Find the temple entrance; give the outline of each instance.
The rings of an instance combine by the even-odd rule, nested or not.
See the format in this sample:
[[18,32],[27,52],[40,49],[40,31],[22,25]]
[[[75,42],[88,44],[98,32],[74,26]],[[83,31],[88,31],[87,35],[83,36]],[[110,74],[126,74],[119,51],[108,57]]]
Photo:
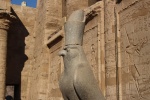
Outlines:
[[6,88],[5,95],[5,99],[8,100],[20,100],[20,85],[7,85]]
[[14,94],[15,86],[13,85],[8,85],[7,87],[6,85],[5,98],[6,100],[10,100],[14,98]]

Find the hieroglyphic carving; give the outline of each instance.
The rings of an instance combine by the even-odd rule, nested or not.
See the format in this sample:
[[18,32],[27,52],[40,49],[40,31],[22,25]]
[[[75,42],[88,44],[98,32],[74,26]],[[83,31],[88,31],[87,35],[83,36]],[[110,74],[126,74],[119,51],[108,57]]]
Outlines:
[[122,100],[149,100],[150,94],[150,83],[149,85],[150,79],[150,72],[149,74],[150,68],[150,34],[149,36],[150,28],[150,0],[143,0],[139,2],[138,2],[127,9],[122,11],[119,15],[120,21],[119,19],[120,29],[120,49],[119,55],[121,56],[120,63],[121,61],[121,70],[120,68],[121,74],[121,78],[120,82],[121,86],[121,96]]
[[[95,76],[98,81],[98,72],[99,74],[98,69],[99,66],[98,61],[98,45],[97,41],[98,43],[97,35],[98,31],[97,33],[98,30],[97,27],[98,29],[97,25],[94,27],[89,27],[93,29],[89,29],[84,33],[83,44],[83,48],[85,52],[88,62],[89,61]],[[96,17],[90,22],[95,22],[97,21],[97,17]],[[92,23],[88,23],[90,24]],[[96,24],[98,23],[94,23]]]
[[84,10],[85,15],[87,20],[88,20],[86,25],[85,27],[83,41],[83,48],[85,52],[88,61],[89,61],[93,71],[96,78],[99,82],[99,86],[100,86],[103,92],[104,95],[105,88],[104,83],[105,77],[104,73],[105,69],[104,57],[105,59],[104,46],[104,29],[102,28],[104,28],[103,24],[104,25],[103,9],[103,3],[101,0],[93,5],[85,9]]

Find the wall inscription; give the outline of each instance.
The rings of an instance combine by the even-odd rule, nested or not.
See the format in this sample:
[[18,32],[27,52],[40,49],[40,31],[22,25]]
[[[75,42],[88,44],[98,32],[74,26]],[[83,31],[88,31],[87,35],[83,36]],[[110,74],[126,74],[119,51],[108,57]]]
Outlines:
[[121,66],[118,68],[121,68],[120,73],[121,71],[120,89],[119,87],[122,100],[149,100],[150,96],[150,34],[149,36],[150,28],[150,0],[142,0],[131,6],[119,13],[120,35],[120,50],[119,54],[121,58],[122,59],[119,59],[121,63]]

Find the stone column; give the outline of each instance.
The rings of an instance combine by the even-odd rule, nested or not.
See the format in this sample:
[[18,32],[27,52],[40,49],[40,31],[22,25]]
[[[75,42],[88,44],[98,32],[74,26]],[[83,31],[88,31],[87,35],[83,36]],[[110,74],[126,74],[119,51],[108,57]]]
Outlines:
[[10,15],[8,13],[4,12],[0,12],[0,100],[5,100],[5,87],[6,73],[6,64],[7,50],[7,35],[9,27],[10,20],[9,22]]

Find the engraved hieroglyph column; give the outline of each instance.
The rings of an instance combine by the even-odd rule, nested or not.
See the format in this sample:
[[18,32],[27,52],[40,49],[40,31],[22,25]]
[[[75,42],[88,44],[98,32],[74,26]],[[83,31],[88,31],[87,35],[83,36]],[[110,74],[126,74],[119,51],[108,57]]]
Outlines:
[[0,12],[0,100],[4,100],[5,94],[5,87],[6,73],[6,63],[7,49],[7,33],[9,32],[7,32],[9,28],[9,26],[10,20],[9,22],[10,15],[8,13],[4,12]]

